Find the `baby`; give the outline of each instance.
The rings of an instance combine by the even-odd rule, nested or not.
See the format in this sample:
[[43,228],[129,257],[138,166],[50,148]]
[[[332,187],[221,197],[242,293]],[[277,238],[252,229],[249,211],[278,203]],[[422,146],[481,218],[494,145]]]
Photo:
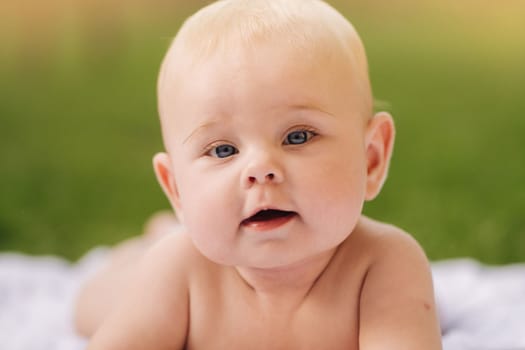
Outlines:
[[[94,277],[101,283],[82,292],[77,309],[77,324],[84,333],[94,333],[88,349],[355,349],[422,350],[442,349],[431,276],[425,254],[410,236],[398,228],[362,216],[363,203],[377,196],[386,178],[395,135],[392,118],[387,112],[374,113],[364,47],[352,25],[334,9],[320,0],[222,0],[207,6],[188,19],[178,33],[163,62],[158,83],[159,108],[165,151],[154,156],[154,170],[182,225],[181,232],[160,236],[145,253],[143,245],[126,250],[127,260],[105,276]],[[169,230],[175,223],[167,223],[163,229]],[[96,300],[107,292],[104,302]]]

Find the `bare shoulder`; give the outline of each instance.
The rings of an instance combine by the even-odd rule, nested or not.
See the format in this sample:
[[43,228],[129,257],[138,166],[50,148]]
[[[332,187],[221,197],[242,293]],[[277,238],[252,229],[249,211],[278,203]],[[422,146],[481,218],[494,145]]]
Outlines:
[[149,248],[144,255],[141,262],[144,268],[153,267],[158,271],[162,271],[166,270],[167,273],[177,273],[178,275],[187,273],[189,269],[199,261],[203,259],[202,255],[197,251],[188,235],[187,235],[182,232],[178,232],[164,236],[160,239]]
[[358,265],[368,275],[377,265],[386,264],[394,268],[395,265],[407,263],[408,261],[417,262],[416,266],[418,266],[424,269],[428,268],[428,262],[425,253],[419,244],[410,234],[399,228],[393,225],[381,222],[362,216],[353,232],[349,237],[341,246],[337,255],[343,256],[344,264]]
[[[418,289],[421,295],[432,297],[432,282],[429,262],[422,248],[416,240],[408,233],[396,226],[376,221],[369,218],[363,217],[356,230],[361,248],[366,256],[366,273],[364,283],[365,291],[367,285],[372,283],[385,289],[392,288],[398,293],[411,290]],[[387,293],[382,299],[389,298]],[[428,303],[433,302],[429,299]]]
[[148,249],[138,264],[136,273],[132,281],[113,311],[92,339],[89,349],[182,349],[186,340],[188,326],[190,277],[192,264],[200,258],[190,240],[184,234],[174,234],[162,238]]
[[367,251],[371,264],[381,261],[392,259],[401,262],[406,259],[418,259],[423,265],[427,265],[427,259],[423,250],[417,241],[408,233],[396,226],[371,219],[366,217],[362,217],[356,230],[361,244],[366,245],[368,249]]
[[[359,243],[366,249],[367,268],[362,285],[360,301],[360,339],[361,349],[387,348],[392,349],[441,349],[441,340],[438,320],[435,305],[430,265],[422,248],[412,236],[395,226],[378,222],[364,217],[359,224],[356,231]],[[381,338],[376,336],[382,334]]]

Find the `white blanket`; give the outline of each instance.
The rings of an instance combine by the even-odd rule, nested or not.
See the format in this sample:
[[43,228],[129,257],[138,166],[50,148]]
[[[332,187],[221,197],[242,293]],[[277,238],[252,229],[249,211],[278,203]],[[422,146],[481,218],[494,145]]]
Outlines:
[[86,340],[76,335],[73,326],[73,300],[79,285],[104,262],[104,257],[107,253],[107,249],[99,248],[91,251],[76,264],[71,264],[60,258],[49,256],[42,256],[38,257],[18,254],[6,253],[0,254],[0,349],[13,350],[80,350],[86,348]]
[[[75,294],[79,284],[102,264],[107,253],[107,249],[99,248],[91,251],[77,263],[71,264],[57,257],[38,257],[8,253],[0,254],[0,348],[11,350],[79,350],[85,348],[86,341],[76,335],[72,327],[72,307]],[[433,263],[433,272],[445,350],[510,350],[525,349],[525,264],[499,267],[487,267],[467,258]]]
[[519,264],[496,267],[485,266],[473,260],[467,259],[460,259],[433,263],[433,269],[434,283],[443,336],[444,350],[512,350],[525,349],[525,264]]

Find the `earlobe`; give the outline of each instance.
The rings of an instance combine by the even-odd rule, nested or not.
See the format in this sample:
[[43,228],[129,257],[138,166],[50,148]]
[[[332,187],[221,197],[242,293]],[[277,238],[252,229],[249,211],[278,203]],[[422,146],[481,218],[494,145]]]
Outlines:
[[379,193],[387,176],[390,160],[392,153],[395,134],[395,130],[393,120],[390,114],[386,112],[379,112],[370,120],[367,129],[366,141],[367,171],[367,186],[365,200],[373,200]]
[[159,183],[165,194],[170,202],[172,206],[176,211],[179,217],[180,217],[182,213],[180,209],[180,203],[179,196],[176,185],[171,161],[167,153],[161,152],[156,154],[153,158],[153,165],[156,176]]

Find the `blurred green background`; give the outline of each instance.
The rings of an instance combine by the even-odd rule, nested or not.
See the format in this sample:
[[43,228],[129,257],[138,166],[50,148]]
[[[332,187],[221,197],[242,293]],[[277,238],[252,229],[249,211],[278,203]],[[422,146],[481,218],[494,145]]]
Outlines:
[[[151,156],[162,148],[156,110],[155,87],[159,64],[169,42],[185,17],[203,5],[206,1],[121,0],[62,2],[54,0],[44,2],[11,0],[0,3],[0,251],[20,251],[32,254],[55,254],[74,260],[94,246],[112,244],[140,232],[147,217],[156,210],[168,208],[168,204],[156,182],[151,167]],[[423,246],[432,260],[469,256],[487,263],[500,264],[525,260],[525,155],[525,2],[518,0],[487,1],[477,0],[426,2],[407,0],[393,2],[372,0],[338,1],[330,1],[352,21],[359,31],[367,47],[374,93],[394,115],[398,131],[395,152],[389,179],[380,197],[365,207],[366,214],[402,227],[412,233]]]

